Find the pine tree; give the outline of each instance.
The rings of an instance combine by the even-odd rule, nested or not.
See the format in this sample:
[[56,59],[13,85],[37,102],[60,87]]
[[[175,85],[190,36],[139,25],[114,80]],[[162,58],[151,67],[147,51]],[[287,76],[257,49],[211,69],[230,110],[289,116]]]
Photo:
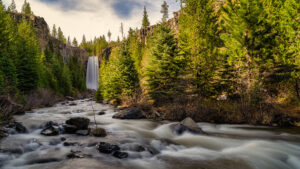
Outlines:
[[142,28],[144,28],[150,26],[150,23],[148,18],[147,9],[146,11],[146,6],[144,6],[144,10],[142,24]]
[[86,39],[85,35],[83,35],[81,44],[84,45],[87,43],[86,40]]
[[73,42],[72,40],[72,44],[74,47],[78,47],[78,42],[74,36]]
[[69,45],[71,45],[71,41],[70,36],[68,36],[67,43]]
[[57,37],[58,35],[58,40],[63,41],[61,42],[65,42],[65,38],[62,31],[60,27],[58,29]]
[[111,40],[111,35],[112,35],[110,31],[111,30],[109,30],[107,35],[109,39],[109,43]]
[[54,23],[52,30],[52,37],[57,38],[58,37],[57,34],[56,25]]
[[11,4],[10,5],[7,10],[10,12],[17,13],[16,5],[14,0],[12,0]]
[[162,22],[166,22],[169,16],[168,15],[168,9],[169,7],[166,1],[165,0],[161,6],[161,13],[163,14],[162,21]]
[[30,15],[34,14],[32,13],[31,8],[29,2],[28,2],[25,0],[23,5],[22,8],[22,13],[29,15]]
[[123,23],[121,21],[120,31],[123,39],[124,39],[124,30]]
[[17,66],[18,80],[18,87],[21,91],[26,92],[30,91],[36,88],[37,88],[39,82],[38,61],[38,57],[40,54],[39,45],[32,25],[30,22],[23,18],[22,22],[18,25],[18,62]]
[[157,103],[161,101],[167,102],[172,100],[176,94],[180,92],[178,84],[181,65],[178,59],[178,53],[177,44],[173,34],[168,26],[164,25],[160,25],[157,29],[154,35],[150,50],[150,56],[151,60],[149,64],[145,67],[145,78],[149,96]]
[[194,0],[187,0],[186,5],[180,17],[179,25],[180,29],[179,38],[181,52],[189,62],[187,62],[187,71],[193,74],[193,83],[196,87],[195,91],[203,96],[211,96],[217,94],[220,89],[220,82],[220,68],[221,70],[224,62],[219,53],[219,48],[221,47],[222,43],[220,39],[220,27],[218,23],[219,14],[215,10],[214,5],[216,2],[216,0],[206,0],[202,1]]

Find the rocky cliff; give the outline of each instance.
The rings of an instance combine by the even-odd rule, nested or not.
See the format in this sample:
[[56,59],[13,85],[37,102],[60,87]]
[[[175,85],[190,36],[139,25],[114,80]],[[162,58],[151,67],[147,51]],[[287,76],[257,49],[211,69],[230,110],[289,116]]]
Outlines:
[[24,16],[27,20],[31,20],[34,26],[37,38],[40,44],[42,49],[44,50],[49,43],[52,43],[53,47],[55,51],[60,53],[64,58],[65,60],[69,58],[70,56],[74,56],[78,57],[80,61],[84,64],[87,62],[88,56],[87,57],[87,52],[83,49],[78,47],[74,47],[69,45],[67,45],[61,41],[58,40],[50,35],[50,32],[49,27],[47,23],[44,19],[44,18],[36,16],[31,16],[18,13],[11,13],[12,18],[18,22],[20,22]]

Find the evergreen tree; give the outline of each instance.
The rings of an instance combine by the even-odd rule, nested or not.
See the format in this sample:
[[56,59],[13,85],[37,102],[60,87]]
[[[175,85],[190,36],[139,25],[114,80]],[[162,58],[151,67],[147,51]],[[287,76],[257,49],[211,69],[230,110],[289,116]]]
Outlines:
[[12,0],[12,1],[7,10],[10,12],[17,13],[16,5],[14,0]]
[[28,20],[23,19],[21,23],[18,26],[18,61],[17,65],[18,81],[18,87],[21,91],[26,92],[30,91],[36,88],[37,88],[39,81],[38,64],[38,60],[37,60],[40,53],[39,49],[39,45],[32,25]]
[[54,23],[52,30],[52,37],[57,38],[58,37],[57,34],[58,34],[56,29],[56,25]]
[[121,48],[118,53],[116,57],[117,58],[111,58],[108,63],[105,63],[105,62],[101,64],[100,73],[99,88],[98,92],[97,97],[100,101],[101,98],[119,100],[122,94],[123,95],[131,95],[135,93],[135,91],[138,87],[139,82],[138,75],[134,66],[134,64],[129,54],[127,45],[126,43],[122,43]]
[[144,28],[150,26],[150,23],[148,17],[147,11],[145,6],[144,5],[144,10],[142,24],[142,28]]
[[153,100],[157,103],[161,101],[171,101],[174,96],[180,92],[178,84],[181,65],[178,59],[178,53],[177,44],[173,34],[168,26],[164,25],[160,25],[157,29],[153,37],[153,42],[151,43],[150,54],[150,59],[151,57],[150,63],[146,66],[145,70],[145,74],[146,84],[148,88],[148,93]]
[[168,9],[169,7],[166,1],[164,1],[161,7],[161,13],[163,14],[162,21],[162,22],[166,22],[167,21],[169,16],[168,15]]
[[74,47],[78,47],[78,42],[74,36],[73,42],[72,40],[72,44]]
[[109,43],[111,40],[111,35],[112,35],[110,31],[111,30],[109,30],[107,35],[109,39]]
[[29,2],[28,2],[25,0],[23,5],[22,8],[22,13],[29,15],[33,14],[31,10],[31,8]]
[[121,21],[120,31],[123,39],[124,39],[124,30],[123,23]]
[[62,31],[60,27],[58,29],[58,33],[57,34],[58,40],[63,41],[61,42],[65,42],[65,38]]
[[70,45],[71,45],[70,35],[69,37],[68,35],[67,44]]
[[219,49],[223,43],[220,39],[220,27],[218,23],[219,14],[215,10],[215,6],[216,0],[205,0],[201,1],[195,0],[187,0],[186,5],[180,18],[179,25],[180,29],[179,38],[181,52],[189,62],[187,64],[187,71],[193,74],[193,83],[196,87],[196,92],[204,96],[211,96],[217,94],[218,90],[222,91],[225,86],[221,87],[221,83],[220,78],[221,73],[220,71],[223,67],[224,61],[219,53]]
[[85,34],[84,36],[83,34],[82,42],[80,42],[84,45],[87,43],[86,40]]

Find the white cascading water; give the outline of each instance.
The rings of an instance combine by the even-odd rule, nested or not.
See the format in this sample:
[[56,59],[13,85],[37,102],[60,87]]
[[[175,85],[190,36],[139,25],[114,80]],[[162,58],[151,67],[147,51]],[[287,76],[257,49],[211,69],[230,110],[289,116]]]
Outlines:
[[99,66],[98,57],[96,56],[90,56],[88,60],[87,68],[86,81],[86,85],[88,89],[97,90],[99,85],[98,82],[99,70]]

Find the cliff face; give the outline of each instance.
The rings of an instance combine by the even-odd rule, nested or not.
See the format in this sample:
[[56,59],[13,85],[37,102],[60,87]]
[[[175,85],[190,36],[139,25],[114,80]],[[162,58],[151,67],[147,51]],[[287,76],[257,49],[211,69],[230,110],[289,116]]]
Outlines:
[[[147,45],[147,36],[148,36],[153,34],[155,29],[158,25],[152,25],[154,26],[144,27],[146,28],[141,28],[138,32],[138,37],[140,42],[145,42]],[[179,31],[178,23],[181,11],[177,11],[179,12],[174,12],[173,14],[173,18],[171,18],[171,19],[167,21],[167,25],[174,31],[175,35],[178,35]]]
[[83,49],[78,47],[74,47],[66,44],[50,36],[50,32],[49,27],[44,18],[36,16],[30,16],[18,13],[11,13],[12,18],[17,22],[19,23],[22,19],[24,16],[27,20],[31,20],[34,26],[37,38],[41,46],[41,47],[43,51],[50,42],[51,42],[55,51],[60,53],[64,58],[65,60],[69,58],[71,56],[77,56],[83,65],[87,60],[88,59],[87,52]]

